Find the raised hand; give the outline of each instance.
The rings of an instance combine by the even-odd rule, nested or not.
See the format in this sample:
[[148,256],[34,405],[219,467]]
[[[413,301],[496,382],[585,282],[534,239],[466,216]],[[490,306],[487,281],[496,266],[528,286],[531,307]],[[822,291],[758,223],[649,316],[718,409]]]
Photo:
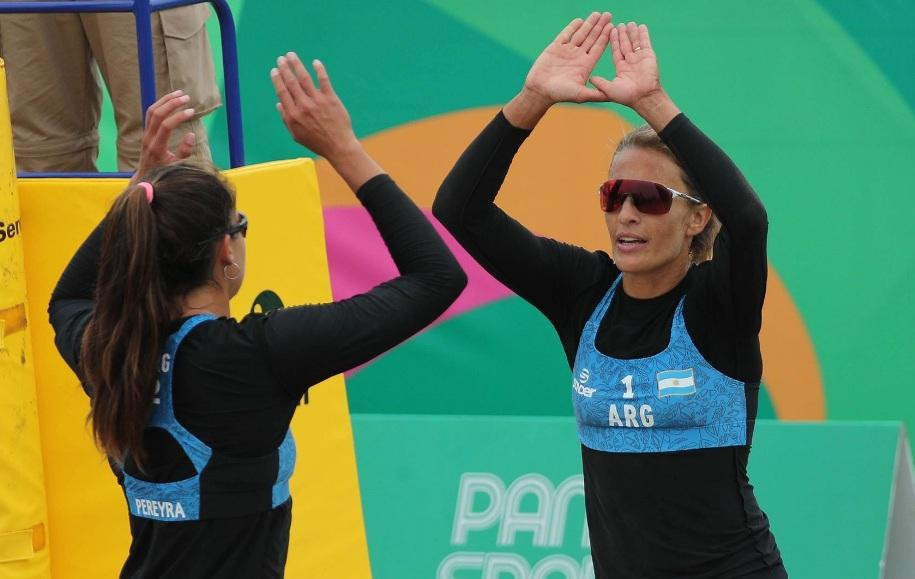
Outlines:
[[648,27],[643,24],[637,25],[633,22],[626,24],[619,24],[610,33],[610,53],[613,58],[613,65],[616,69],[616,76],[612,81],[596,75],[591,78],[591,83],[603,93],[607,100],[631,107],[641,114],[642,110],[656,105],[660,101],[669,101],[661,86],[661,76],[658,67],[658,59],[651,45],[651,37],[648,33]]
[[598,76],[592,77],[591,82],[611,101],[631,107],[641,98],[659,92],[661,89],[657,59],[652,47],[648,28],[643,24],[638,26],[633,22],[626,24],[620,24],[613,28],[610,35],[611,52],[617,76],[611,81]]
[[151,170],[157,167],[167,165],[190,156],[196,143],[196,135],[190,131],[183,137],[174,151],[170,150],[168,145],[172,132],[177,126],[193,117],[194,109],[186,107],[190,97],[179,90],[163,96],[147,109],[145,127],[141,143],[141,150],[138,167],[130,183],[136,183]]
[[504,117],[513,125],[520,128],[532,129],[552,105],[558,102],[575,102],[606,101],[607,97],[603,92],[587,85],[589,78],[596,64],[607,47],[612,29],[611,14],[594,12],[586,20],[576,19],[566,26],[538,57],[530,69],[521,92],[512,99],[503,109]]
[[528,91],[537,95],[550,104],[558,102],[574,102],[603,101],[607,98],[602,92],[587,85],[591,73],[607,46],[612,28],[610,12],[599,13],[594,11],[586,20],[576,19],[567,25],[535,61],[527,76],[524,87]]
[[620,24],[613,29],[610,36],[611,53],[616,71],[615,79],[610,80],[597,76],[591,77],[591,83],[603,93],[606,100],[631,107],[638,113],[654,128],[659,131],[680,111],[666,94],[661,85],[656,55],[653,49],[647,26],[631,23]]
[[297,55],[291,52],[277,59],[278,67],[271,70],[271,76],[279,102],[276,106],[285,125],[295,141],[328,160],[353,191],[357,191],[366,181],[383,172],[382,168],[368,155],[355,135],[349,114],[333,89],[325,67],[319,60],[314,60],[313,64],[318,82],[317,86]]
[[279,102],[277,108],[284,123],[295,141],[333,162],[336,155],[357,143],[348,112],[334,90],[325,67],[318,59],[313,62],[318,84],[314,83],[311,76],[297,55],[291,52],[277,59],[278,66],[270,72]]

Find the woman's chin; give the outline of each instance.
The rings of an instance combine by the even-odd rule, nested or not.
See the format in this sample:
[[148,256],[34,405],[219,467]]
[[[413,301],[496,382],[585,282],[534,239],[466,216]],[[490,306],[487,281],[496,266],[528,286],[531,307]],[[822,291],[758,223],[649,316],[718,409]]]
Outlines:
[[648,270],[644,260],[639,257],[635,256],[616,253],[614,256],[614,263],[619,270],[623,273],[640,273]]

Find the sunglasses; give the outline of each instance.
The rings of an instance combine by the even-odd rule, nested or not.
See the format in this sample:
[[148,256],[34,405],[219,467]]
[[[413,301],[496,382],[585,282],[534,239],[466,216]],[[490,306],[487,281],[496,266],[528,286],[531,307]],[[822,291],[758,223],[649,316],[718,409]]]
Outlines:
[[681,197],[698,204],[704,204],[705,202],[686,194],[679,192],[657,183],[631,179],[611,179],[602,184],[599,189],[601,209],[605,212],[614,213],[620,210],[628,195],[638,211],[643,214],[660,215],[669,213],[674,197]]
[[228,236],[233,236],[240,233],[243,238],[246,237],[247,232],[249,223],[246,214],[241,212],[237,212],[239,217],[239,221],[235,224],[228,227],[225,232]]
[[242,238],[246,237],[249,224],[246,214],[241,212],[237,212],[239,219],[238,223],[228,226],[224,231],[216,231],[213,236],[202,241],[197,244],[201,247],[204,247],[224,235],[228,235],[231,237],[237,234],[241,234]]

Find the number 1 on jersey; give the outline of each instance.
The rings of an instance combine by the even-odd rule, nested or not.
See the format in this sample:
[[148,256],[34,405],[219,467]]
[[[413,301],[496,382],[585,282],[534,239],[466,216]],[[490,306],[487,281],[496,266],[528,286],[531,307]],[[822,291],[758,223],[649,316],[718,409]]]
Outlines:
[[634,397],[633,386],[632,388],[633,376],[631,375],[626,375],[620,382],[625,386],[626,390],[621,398],[625,399],[633,399]]

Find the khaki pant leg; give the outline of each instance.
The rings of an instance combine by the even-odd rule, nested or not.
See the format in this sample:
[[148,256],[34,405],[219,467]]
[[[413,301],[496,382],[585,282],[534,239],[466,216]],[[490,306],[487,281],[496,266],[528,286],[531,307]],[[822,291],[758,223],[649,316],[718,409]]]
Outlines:
[[52,173],[69,172],[97,172],[96,162],[98,155],[98,146],[70,151],[66,153],[54,155],[44,155],[29,157],[17,156],[16,160],[17,170],[27,172],[48,172]]
[[[157,97],[180,88],[192,97],[190,105],[196,110],[194,118],[178,127],[171,139],[173,147],[189,131],[196,133],[197,143],[192,159],[211,163],[207,137],[201,117],[219,106],[220,100],[205,23],[209,15],[209,7],[204,4],[178,8],[153,14],[152,25]],[[143,130],[139,76],[134,18],[132,14],[83,14],[82,19],[93,53],[105,79],[114,106],[118,131],[118,165],[120,170],[131,170],[137,167]]]
[[77,14],[5,14],[0,17],[0,55],[5,59],[17,169],[25,171],[95,171],[98,148],[97,126],[101,107],[101,95],[88,44]]

